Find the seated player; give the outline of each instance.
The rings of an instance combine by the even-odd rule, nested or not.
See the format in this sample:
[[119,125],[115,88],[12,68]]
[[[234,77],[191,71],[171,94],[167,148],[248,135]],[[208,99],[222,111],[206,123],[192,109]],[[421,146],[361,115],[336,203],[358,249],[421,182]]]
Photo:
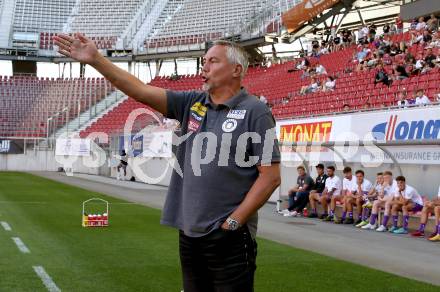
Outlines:
[[341,195],[334,195],[331,197],[330,206],[330,211],[329,218],[326,218],[325,221],[333,221],[333,219],[335,223],[340,223],[344,221],[346,217],[347,212],[345,204],[343,204],[343,211],[342,216],[343,217],[338,220],[334,220],[335,215],[336,203],[339,202],[344,203],[344,198],[347,194],[352,188],[353,183],[355,183],[355,179],[356,179],[352,174],[352,169],[349,167],[345,167],[343,171],[344,177],[342,185],[342,190],[340,194]]
[[[287,210],[283,211],[284,216],[288,217],[297,216],[306,206],[308,202],[309,198],[310,191],[313,186],[313,180],[306,172],[304,166],[297,167],[298,174],[297,181],[297,185],[289,192],[289,196],[291,196],[295,198],[292,203]],[[290,204],[290,199],[289,202]]]
[[[429,240],[432,241],[440,241],[440,206],[436,206],[434,209],[435,218],[436,222],[436,231],[433,233],[437,233],[435,235],[430,237]],[[440,193],[440,190],[439,191]]]
[[[436,207],[440,207],[440,187],[439,190],[438,197],[433,199],[432,201],[428,200],[424,201],[424,206],[422,210],[419,229],[411,234],[414,237],[424,237],[425,235],[425,227],[427,223],[429,214],[435,213],[434,211]],[[436,229],[434,233],[429,237],[433,237],[438,234],[437,227],[439,223],[436,215]]]
[[362,219],[363,219],[360,223],[355,226],[359,228],[362,227],[368,224],[369,223],[368,216],[369,218],[369,213],[373,206],[373,204],[377,199],[383,187],[383,174],[384,173],[381,172],[377,173],[376,180],[374,185],[369,192],[366,198],[366,202],[362,205]]
[[[422,198],[419,194],[416,189],[406,184],[406,180],[404,176],[400,176],[396,178],[398,188],[398,192],[395,193],[392,203],[392,207],[391,211],[393,218],[393,227],[389,231],[395,234],[408,234],[409,212],[417,212],[422,210],[424,202]],[[400,228],[398,228],[398,212],[402,210],[403,216],[403,226]]]
[[323,192],[325,187],[325,183],[328,176],[324,173],[324,165],[322,164],[318,164],[317,166],[316,164],[317,176],[314,185],[310,193],[309,198],[310,205],[311,209],[311,212],[308,217],[311,218],[316,218],[318,217],[316,204],[320,201],[320,198]]
[[[362,229],[375,230],[381,232],[387,231],[386,227],[389,219],[391,208],[391,202],[397,189],[397,182],[393,179],[393,175],[391,171],[385,171],[383,174],[383,183],[378,195],[377,199],[373,203],[372,209],[372,213],[370,217],[370,222],[366,225],[362,227]],[[377,223],[378,215],[382,208],[385,208],[383,221],[381,226],[377,227]]]
[[353,213],[353,205],[356,205],[357,210],[358,214],[358,219],[355,224],[359,224],[364,219],[361,214],[362,206],[366,200],[366,198],[372,188],[372,183],[365,178],[365,174],[363,170],[357,170],[355,174],[356,179],[355,183],[352,184],[351,189],[347,193],[344,200],[344,206],[348,213],[348,218],[341,222],[344,224],[354,224]]
[[326,214],[328,209],[328,203],[333,197],[334,196],[339,197],[341,193],[342,188],[342,184],[340,179],[339,177],[335,175],[335,169],[333,166],[329,166],[328,168],[327,166],[327,174],[328,176],[326,180],[325,187],[325,188],[322,194],[321,199],[320,201],[323,207],[324,211],[323,218],[324,216],[324,221],[333,221],[334,215],[334,213],[331,209],[328,215]]

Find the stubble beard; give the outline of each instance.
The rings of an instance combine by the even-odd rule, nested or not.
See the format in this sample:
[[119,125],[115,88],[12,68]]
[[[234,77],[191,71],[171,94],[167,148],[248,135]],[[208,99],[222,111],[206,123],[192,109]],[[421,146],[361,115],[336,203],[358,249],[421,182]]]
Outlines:
[[212,87],[212,86],[207,83],[204,83],[202,86],[202,90],[208,93],[211,91]]

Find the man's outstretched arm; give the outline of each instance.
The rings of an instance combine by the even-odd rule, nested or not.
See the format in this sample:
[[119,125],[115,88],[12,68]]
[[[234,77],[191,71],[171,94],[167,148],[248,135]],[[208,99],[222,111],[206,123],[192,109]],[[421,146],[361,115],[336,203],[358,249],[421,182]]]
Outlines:
[[99,53],[93,41],[85,37],[81,34],[76,34],[74,38],[68,35],[59,35],[54,38],[55,45],[59,46],[59,53],[82,63],[91,65],[116,87],[127,95],[142,103],[147,105],[165,115],[167,114],[167,99],[165,89],[147,85],[131,74],[115,65]]

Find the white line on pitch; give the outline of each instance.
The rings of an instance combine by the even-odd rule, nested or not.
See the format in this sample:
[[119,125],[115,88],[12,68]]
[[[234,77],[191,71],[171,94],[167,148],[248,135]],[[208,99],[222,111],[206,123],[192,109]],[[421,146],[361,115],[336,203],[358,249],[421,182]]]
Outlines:
[[20,251],[23,253],[30,253],[30,251],[19,237],[12,237],[12,239],[15,243]]
[[12,230],[10,226],[7,222],[2,221],[1,223],[0,221],[0,223],[5,230],[6,231],[10,231]]
[[49,292],[59,292],[61,291],[54,282],[51,277],[50,277],[42,266],[33,266],[33,268],[36,273],[42,281],[43,283],[46,287]]
[[46,204],[49,202],[37,201],[0,201],[0,204]]

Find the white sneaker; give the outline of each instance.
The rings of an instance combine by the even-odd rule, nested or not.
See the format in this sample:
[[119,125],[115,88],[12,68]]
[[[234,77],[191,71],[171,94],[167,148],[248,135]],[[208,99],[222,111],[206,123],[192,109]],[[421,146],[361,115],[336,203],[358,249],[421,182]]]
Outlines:
[[380,227],[375,230],[378,232],[386,232],[387,231],[387,227],[383,226],[385,225],[380,225]]
[[369,230],[373,230],[377,229],[378,225],[377,227],[377,224],[371,225],[373,224],[368,223],[367,225],[361,227],[362,229]]
[[295,217],[299,214],[295,211],[293,211],[288,213],[287,213],[282,216],[286,217]]
[[287,209],[282,210],[278,211],[278,213],[283,215],[286,214],[290,213],[291,212]]

